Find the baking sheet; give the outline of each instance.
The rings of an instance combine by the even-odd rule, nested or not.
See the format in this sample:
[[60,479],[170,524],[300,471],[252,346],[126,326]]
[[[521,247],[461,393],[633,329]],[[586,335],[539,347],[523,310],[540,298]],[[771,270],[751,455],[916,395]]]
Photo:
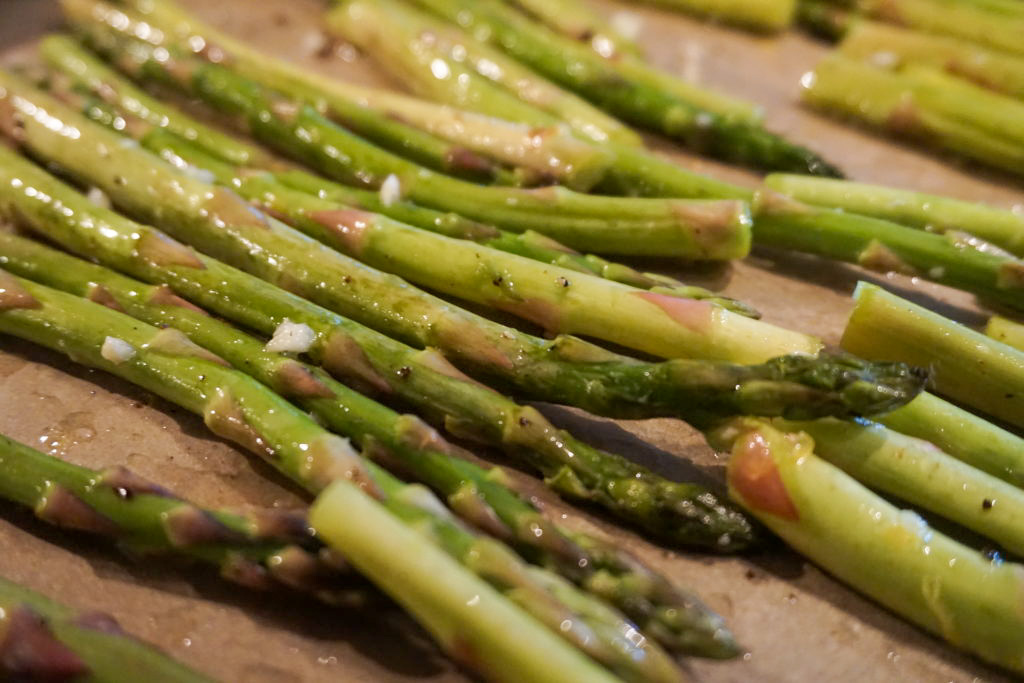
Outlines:
[[[265,682],[466,680],[397,607],[385,605],[363,610],[334,610],[292,595],[248,593],[198,568],[127,558],[105,541],[53,530],[12,506],[0,502],[0,574],[83,609],[109,611],[129,630],[200,670],[225,681]],[[1008,679],[871,604],[781,547],[752,558],[720,558],[674,552],[648,543],[591,512],[564,506],[535,484],[535,496],[568,526],[606,533],[681,584],[692,587],[725,616],[749,654],[728,664],[688,660],[687,667],[701,681],[971,681]],[[270,470],[208,434],[199,419],[104,374],[86,370],[53,353],[0,336],[0,432],[72,461],[96,468],[122,463],[204,505],[296,507],[303,500]],[[653,9],[595,0],[601,12],[631,11],[641,20],[640,40],[659,65],[766,105],[769,127],[822,152],[854,178],[1011,206],[1021,200],[1020,185],[980,169],[963,167],[805,112],[795,106],[799,78],[825,51],[825,46],[794,32],[778,38],[760,37]],[[849,296],[858,278],[868,278],[969,324],[983,320],[970,295],[902,277],[886,278],[820,259],[763,250],[732,266],[684,270],[660,263],[659,268],[757,305],[768,320],[837,342],[850,307]],[[381,71],[346,49],[326,50],[315,21],[323,5],[315,0],[221,0],[217,3],[188,0],[184,3],[217,25],[274,53],[362,83],[391,84]],[[612,448],[673,477],[691,474],[695,465],[721,483],[721,463],[691,430],[676,420],[617,422],[595,419],[571,410],[549,407],[548,415],[601,446]],[[7,60],[24,58],[37,35],[60,24],[54,4],[46,0],[0,0],[0,47]],[[693,158],[663,144],[659,148],[689,167],[753,185],[754,175]]]

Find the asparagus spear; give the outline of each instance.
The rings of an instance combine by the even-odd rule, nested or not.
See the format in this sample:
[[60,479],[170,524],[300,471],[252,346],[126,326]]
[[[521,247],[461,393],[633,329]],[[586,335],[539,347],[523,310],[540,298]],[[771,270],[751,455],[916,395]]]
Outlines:
[[[911,362],[933,369],[932,381],[937,389],[959,401],[1018,426],[1024,426],[1024,353],[992,339],[868,283],[860,282],[854,294],[856,304],[846,327],[842,341],[842,347],[868,358]],[[1019,273],[1024,277],[1024,263]]]
[[1024,263],[1012,256],[978,250],[971,246],[971,238],[955,233],[936,235],[881,220],[835,210],[813,207],[764,189],[755,202],[755,230],[758,243],[824,255],[884,272],[901,272],[962,289],[1013,308],[1024,307],[1023,288],[1019,274]]
[[1024,168],[1024,144],[994,133],[959,115],[936,107],[908,77],[834,55],[819,63],[812,74],[804,79],[803,99],[807,104],[820,109],[838,113],[878,129],[923,140],[930,144],[1014,173],[1021,173]]
[[[400,152],[429,167],[472,180],[485,180],[508,184],[515,182],[514,173],[464,147],[447,143],[427,132],[408,125],[397,119],[377,116],[358,103],[348,99],[339,98],[332,105],[331,114],[346,126],[396,152]],[[207,126],[193,123],[182,125],[167,106],[160,103],[129,83],[121,82],[113,90],[103,67],[94,62],[86,63],[82,54],[61,43],[62,39],[54,39],[43,44],[41,50],[47,59],[61,62],[62,68],[86,81],[90,87],[142,119],[166,126],[209,151],[221,154],[234,163],[267,166],[273,160],[258,148],[243,143]]]
[[1019,460],[1024,444],[1021,439],[1013,435],[931,396],[921,396],[909,405],[880,418],[888,426],[936,443],[952,455],[970,462],[983,462],[989,471],[1012,481],[1024,481]]
[[855,7],[861,12],[875,18],[929,33],[947,35],[977,43],[990,48],[1024,56],[1024,46],[1020,39],[1024,26],[1024,17],[1003,13],[992,13],[983,8],[955,0],[856,0]]
[[7,681],[87,681],[91,683],[114,683],[127,680],[145,680],[154,683],[208,683],[212,680],[171,659],[157,650],[124,632],[113,618],[103,613],[81,613],[0,577],[0,675]]
[[641,57],[642,52],[639,46],[615,27],[614,23],[606,21],[596,12],[579,0],[509,0],[557,32],[572,39],[589,44],[603,56],[610,57],[627,54]]
[[795,17],[796,23],[815,35],[826,40],[834,42],[842,38],[849,29],[853,18],[849,9],[845,7],[836,5],[828,0],[797,0]]
[[[662,293],[706,300],[748,317],[759,317],[755,311],[741,302],[719,296],[705,289],[688,285],[664,275],[639,272],[625,265],[606,261],[594,255],[581,255],[531,230],[520,234],[500,231],[453,214],[445,214],[401,200],[384,203],[378,193],[340,185],[299,170],[281,172],[276,178],[293,187],[318,196],[380,213],[419,227],[462,239],[471,239],[491,247],[569,269],[595,274],[607,279]],[[172,148],[177,136],[188,141],[188,146],[175,151],[189,162],[187,151],[194,144],[210,154],[217,154],[216,149],[198,141],[206,138],[207,126],[163,104],[132,86],[72,41],[60,36],[49,36],[40,43],[43,56],[50,64],[95,94],[124,93],[124,107],[134,111],[160,111],[160,115],[142,120],[116,106],[88,100],[76,94],[57,76],[50,78],[49,88],[66,102],[72,103],[89,117],[116,129],[122,129],[138,138],[147,138],[151,149]],[[274,168],[274,164],[261,163],[261,149],[236,142],[243,154],[217,155],[218,159],[231,162],[238,157],[253,159],[251,165]],[[162,136],[148,130],[150,124],[174,133]],[[240,176],[248,171],[244,166],[233,171]],[[216,164],[208,155],[204,160],[205,165]],[[192,136],[181,131],[197,131]]]
[[1024,58],[996,50],[991,50],[970,41],[945,36],[933,35],[891,25],[866,21],[859,21],[854,23],[840,45],[839,52],[848,58],[873,61],[881,66],[894,67],[906,64],[921,64],[944,70],[971,80],[987,88],[1019,98],[1024,98]]
[[[537,410],[520,406],[458,373],[435,353],[421,352],[385,337],[280,289],[196,253],[155,230],[104,211],[0,147],[3,203],[17,207],[18,215],[55,242],[150,282],[172,285],[179,294],[249,328],[272,334],[285,319],[308,325],[315,333],[310,356],[340,378],[372,390],[392,392],[446,422],[448,429],[495,444],[544,472],[551,487],[568,498],[595,501],[661,538],[725,550],[739,549],[750,543],[753,534],[745,519],[724,507],[702,487],[669,482],[619,457],[587,446],[565,432],[556,431]],[[552,348],[557,354],[594,353],[588,348],[564,339]],[[72,217],[54,209],[47,200],[59,196],[62,206],[72,207]]]
[[1016,601],[1024,589],[1020,565],[995,561],[929,528],[917,514],[894,507],[815,455],[813,440],[798,434],[785,435],[762,423],[739,423],[721,439],[733,443],[727,478],[732,496],[795,549],[805,555],[832,574],[911,621],[982,658],[1016,672],[1024,671],[1020,655],[1024,648],[1024,619]]
[[[417,0],[419,4],[497,45],[514,57],[555,81],[575,91],[624,120],[662,133],[718,158],[765,168],[836,176],[838,171],[813,153],[774,136],[755,124],[718,115],[665,90],[659,77],[650,73],[643,65],[627,60],[625,69],[570,40],[565,39],[499,2],[463,2],[459,0]],[[345,12],[352,3],[347,3],[335,12]],[[355,3],[353,12],[363,6]]]
[[[530,301],[556,315],[564,329],[638,346],[635,335],[658,341],[643,349],[658,355],[675,355],[672,327],[646,330],[644,319],[628,320],[622,331],[629,333],[612,340],[613,328],[629,308],[637,291],[594,278],[483,248],[470,242],[442,237],[372,214],[358,211],[283,188],[272,181],[254,175],[242,178],[229,174],[220,180],[269,212],[282,217],[311,236],[356,257],[369,265],[384,268],[412,281],[464,298],[531,318],[530,312],[521,303]],[[841,391],[839,400],[855,406],[894,405],[882,395],[896,389],[902,368],[884,368],[882,372],[894,372],[880,392],[871,385],[852,386]],[[346,224],[359,225],[360,237],[356,248],[350,240],[339,238],[334,226],[341,212]],[[735,412],[762,414],[771,408],[741,399],[730,408]],[[819,393],[807,400],[815,405],[811,412],[834,410],[825,394]],[[716,403],[709,386],[700,389],[705,411]],[[741,373],[727,380],[728,386],[743,394]],[[786,390],[779,384],[771,400],[778,403]],[[680,407],[686,399],[679,392],[670,403]],[[799,413],[805,408],[796,408],[796,396],[786,410]],[[771,376],[761,368],[758,385]],[[443,254],[443,268],[430,265]],[[801,362],[791,358],[785,363],[792,369]],[[915,384],[912,373],[905,378],[909,386]],[[696,405],[702,401],[696,394],[689,403]],[[494,275],[481,278],[481,268]],[[533,320],[539,323],[550,322],[551,317]],[[857,372],[852,361],[846,371]],[[502,278],[496,291],[494,277]],[[806,385],[794,391],[807,393]],[[566,288],[575,288],[575,294],[565,292]],[[865,379],[877,387],[877,380]],[[688,413],[692,420],[700,413]],[[660,322],[660,317],[646,322]]]
[[[219,109],[245,119],[252,133],[258,138],[301,159],[335,178],[377,188],[390,173],[399,177],[402,194],[422,204],[448,210],[514,230],[536,229],[572,246],[587,250],[668,255],[686,255],[691,244],[699,244],[699,253],[688,253],[701,258],[729,258],[746,253],[748,229],[739,204],[690,204],[683,200],[638,199],[581,195],[562,188],[550,187],[536,191],[478,186],[432,172],[371,145],[319,115],[313,108],[271,92],[219,65],[181,54],[165,60],[153,60],[153,48],[136,42],[116,55],[122,67],[156,73]],[[718,207],[722,212],[709,221],[687,208],[709,209]],[[95,23],[89,28],[102,31]],[[105,37],[115,38],[106,30]],[[630,239],[621,238],[628,231]]]
[[1017,349],[1024,351],[1024,325],[1020,324],[999,316],[993,316],[989,321],[985,331],[986,335]]
[[[345,524],[341,521],[350,516],[362,519],[370,502],[339,482],[324,492],[313,505],[311,519],[318,533],[330,544],[342,547],[358,544],[372,550],[358,559],[359,569],[382,576],[383,589],[419,619],[438,642],[449,652],[493,680],[514,682],[524,680],[557,683],[567,680],[610,680],[609,676],[565,655],[574,653],[552,648],[553,643],[537,637],[543,633],[488,585],[476,579],[408,527],[382,517],[378,524]],[[411,556],[421,570],[409,579],[392,568],[407,565]]]
[[[358,0],[332,11],[327,18],[329,26],[368,51],[387,55],[407,70],[421,70],[441,59],[451,68],[458,69],[458,79],[483,77],[527,102],[550,112],[541,93],[531,92],[539,82],[542,92],[559,88],[499,50],[474,39],[463,31],[402,2],[390,0]],[[760,109],[754,104],[696,86],[654,69],[638,58],[627,54],[617,54],[611,58],[624,77],[641,79],[671,95],[684,99],[693,105],[728,118],[755,123],[760,120]],[[450,85],[424,82],[406,76],[405,81],[419,83],[426,95],[451,91]],[[367,30],[366,26],[379,26],[382,19],[401,34],[396,41],[393,32]]]
[[31,508],[40,519],[56,525],[111,536],[133,553],[178,555],[217,567],[224,578],[261,590],[280,584],[311,593],[332,604],[356,596],[337,578],[344,565],[339,558],[319,557],[303,513],[272,510],[243,513],[202,509],[120,466],[97,471],[67,463],[0,436],[0,463],[5,475],[0,480],[0,497]]
[[772,421],[773,427],[789,433],[804,432],[816,441],[815,453],[865,485],[940,515],[988,538],[1014,554],[1021,555],[1024,550],[1024,539],[1019,522],[1024,506],[1024,491],[947,455],[928,442],[901,435],[882,435],[884,428],[875,424],[866,429],[855,423],[826,419],[812,422]]
[[[54,159],[108,191],[115,201],[164,224],[189,225],[191,237],[220,252],[245,256],[246,266],[273,280],[286,271],[291,288],[325,304],[427,346],[435,346],[484,374],[499,376],[539,395],[564,401],[578,398],[568,393],[552,393],[552,376],[569,375],[586,390],[593,380],[585,375],[586,367],[550,359],[550,343],[491,322],[408,287],[397,289],[393,280],[326,249],[316,250],[296,233],[272,221],[258,227],[230,216],[220,218],[201,208],[210,186],[179,174],[137,149],[108,150],[110,162],[128,177],[146,177],[146,188],[129,182],[118,185],[92,166],[91,157],[72,150],[54,150],[46,127],[26,123],[21,142],[37,153]],[[439,244],[448,262],[446,279],[454,280],[465,272],[465,286],[477,285],[482,265],[489,271],[481,300],[492,303],[496,277],[503,289],[516,294],[526,307],[497,300],[505,308],[530,317],[532,307],[546,310],[569,325],[595,325],[586,331],[602,335],[600,328],[621,319],[623,309],[651,306],[648,323],[659,326],[644,336],[660,338],[662,344],[655,353],[678,356],[693,333],[666,312],[687,313],[696,305],[706,324],[723,326],[719,346],[727,347],[730,329],[751,329],[745,336],[769,333],[773,328],[701,303],[654,294],[637,296],[626,286],[537,264],[533,261],[446,238],[285,189],[258,176],[221,179],[246,195],[268,203],[273,212],[288,217],[314,236],[399,272],[416,266],[399,240],[404,238],[421,257],[432,244]],[[704,381],[695,395],[686,385],[708,365],[677,361],[661,366],[644,365],[594,349],[607,363],[594,369],[610,394],[618,384],[635,395],[642,383],[642,402],[680,412],[685,405],[696,408],[687,416],[702,420],[707,415],[773,411],[778,404],[786,414],[855,414],[889,409],[915,395],[920,378],[903,366],[870,368],[852,359],[788,358],[754,369],[749,384],[743,376],[752,369],[719,366],[728,405],[716,406]],[[111,147],[110,133],[74,114],[63,119],[79,128],[81,137]],[[169,186],[173,184],[182,201],[171,201],[152,212],[151,188]],[[308,261],[313,253],[326,274],[306,275],[284,263]],[[73,113],[44,97],[32,98],[54,116]],[[795,396],[779,402],[788,386],[762,383],[789,376],[803,380],[788,388]],[[470,334],[477,334],[486,347],[472,351],[460,344]],[[265,261],[249,254],[256,243],[273,257]],[[603,313],[592,306],[604,299],[616,304]],[[634,313],[633,329],[644,329],[644,314]],[[375,312],[367,313],[366,298],[376,301]],[[706,329],[702,345],[716,339]],[[573,296],[589,303],[582,309]],[[631,335],[623,333],[622,340],[630,344]],[[621,393],[619,401],[629,400],[629,394]]]
[[0,232],[0,251],[5,269],[22,277],[111,306],[150,324],[178,328],[199,345],[208,349],[315,415],[321,423],[338,433],[351,434],[366,455],[402,470],[437,491],[461,517],[522,548],[527,555],[622,609],[641,624],[642,629],[673,650],[704,656],[725,657],[738,655],[738,648],[720,618],[705,607],[695,596],[672,587],[666,580],[623,551],[587,534],[567,531],[545,517],[504,485],[502,470],[488,470],[460,457],[463,453],[412,415],[402,416],[346,387],[315,366],[300,364],[291,357],[265,351],[262,343],[173,298],[165,287],[150,286],[19,237]]
[[[533,128],[553,128],[563,121],[582,137],[599,143],[607,153],[613,146],[616,158],[608,181],[601,186],[618,193],[646,196],[749,199],[751,191],[687,171],[639,148],[640,140],[635,133],[590,105],[550,83],[500,52],[473,41],[466,41],[467,57],[481,68],[486,61],[500,68],[484,69],[489,75],[503,74],[505,87],[513,88],[518,97],[499,90],[455,62],[447,65],[456,78],[439,81],[429,74],[425,82],[441,87],[457,81],[459,88],[442,88],[439,99],[456,105],[505,119],[512,118]],[[241,74],[271,88],[327,108],[334,98],[353,99],[385,113],[394,112],[407,121],[422,119],[425,102],[383,91],[366,89],[325,78],[267,56],[195,20],[167,2],[141,4],[132,0],[132,5],[145,13],[146,22],[162,30],[141,33],[160,44],[194,51],[194,46],[216,46],[197,54],[216,57]],[[65,12],[75,16],[80,6],[90,11],[83,16],[104,16],[133,30],[136,25],[130,13],[119,12],[93,0],[65,0]],[[507,130],[489,131],[488,139],[502,141]],[[447,120],[449,114],[433,109],[433,120]],[[456,141],[465,146],[472,144],[463,137]],[[177,40],[169,41],[168,36],[177,36]],[[520,98],[531,103],[526,107]],[[478,53],[477,47],[488,52]]]
[[[628,636],[637,628],[609,608],[597,607],[585,615],[572,609],[543,583],[532,578],[541,569],[529,569],[499,542],[472,533],[449,517],[446,509],[423,487],[405,485],[374,464],[362,460],[344,440],[324,430],[301,411],[250,378],[203,357],[203,349],[178,336],[169,342],[167,333],[100,305],[6,274],[4,295],[15,300],[0,313],[0,330],[73,356],[79,361],[115,374],[201,415],[211,430],[253,451],[312,494],[323,490],[330,483],[339,482],[377,511],[379,520],[394,515],[408,524],[426,528],[431,541],[535,618],[534,631],[542,623],[550,629],[548,649],[556,644],[557,635],[630,680],[679,680],[665,653],[643,638],[631,643]],[[599,668],[563,644],[560,648],[579,672],[610,680]],[[350,559],[372,555],[365,546],[346,547],[345,556]],[[374,573],[369,577],[386,590],[394,585],[390,577]],[[594,600],[566,584],[559,587],[588,604]],[[361,525],[376,524],[373,513],[356,517]],[[506,642],[501,648],[510,657],[516,646]],[[432,617],[444,621],[451,616],[442,612]],[[417,585],[438,577],[425,577],[415,581]]]
[[797,4],[796,0],[710,0],[650,0],[655,4],[671,9],[699,15],[713,19],[762,31],[781,31],[792,23]]
[[1024,256],[1024,216],[1014,211],[946,197],[868,184],[774,173],[765,179],[763,186],[803,202],[880,218],[913,227],[941,233],[964,232],[979,238],[1019,256]]

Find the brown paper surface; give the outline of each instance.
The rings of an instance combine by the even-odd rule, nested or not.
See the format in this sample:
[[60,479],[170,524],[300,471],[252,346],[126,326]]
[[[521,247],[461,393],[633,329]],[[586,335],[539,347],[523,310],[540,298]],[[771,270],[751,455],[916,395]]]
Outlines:
[[[0,574],[83,609],[109,611],[129,630],[209,675],[231,682],[465,680],[398,608],[388,605],[353,611],[331,609],[291,595],[251,594],[201,570],[166,560],[149,561],[127,558],[105,541],[53,530],[12,506],[0,502]],[[653,545],[589,512],[568,508],[535,484],[536,496],[568,525],[608,533],[681,584],[692,587],[724,615],[750,654],[732,663],[686,662],[696,679],[706,681],[872,680],[957,681],[1002,680],[1001,674],[957,652],[852,592],[781,547],[756,558],[715,558],[676,552]],[[0,432],[91,468],[122,463],[204,505],[297,506],[302,500],[265,467],[208,434],[199,419],[104,374],[83,369],[59,355],[0,336]],[[968,168],[802,111],[796,104],[799,77],[825,52],[825,47],[795,32],[776,38],[754,36],[654,9],[630,7],[643,22],[639,39],[659,65],[765,105],[769,127],[821,152],[854,178],[1009,205],[1020,200],[1020,186],[977,168]],[[849,295],[859,277],[883,282],[895,291],[972,324],[983,320],[970,295],[900,277],[882,278],[849,266],[793,255],[758,250],[750,259],[727,267],[674,272],[692,281],[719,288],[762,309],[767,320],[837,341],[850,307]],[[316,0],[189,1],[185,3],[213,22],[273,53],[309,64],[313,68],[369,84],[390,82],[365,59],[327,58],[315,21],[321,6]],[[552,418],[573,426],[580,435],[678,477],[691,473],[693,462],[721,482],[721,462],[684,424],[672,419],[615,423],[551,408]],[[54,3],[42,0],[0,1],[0,47],[10,59],[29,53],[35,37],[59,24]],[[755,176],[681,154],[666,145],[664,149],[686,166],[751,184]],[[608,13],[627,10],[627,6],[601,0],[597,6]]]

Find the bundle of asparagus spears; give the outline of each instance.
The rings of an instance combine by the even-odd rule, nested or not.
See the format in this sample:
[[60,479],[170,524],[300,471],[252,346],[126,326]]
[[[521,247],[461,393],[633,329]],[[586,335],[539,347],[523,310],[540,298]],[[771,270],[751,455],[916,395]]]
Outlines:
[[[1014,553],[1024,553],[1018,517],[1024,509],[1024,439],[925,392],[923,366],[936,366],[936,389],[1019,428],[1020,354],[994,341],[1002,365],[961,393],[956,355],[976,338],[917,354],[909,330],[857,330],[862,318],[881,324],[883,314],[854,315],[841,352],[807,335],[762,322],[749,306],[704,289],[607,259],[608,255],[741,259],[754,243],[796,250],[951,284],[1015,311],[1024,308],[1024,233],[1018,216],[986,207],[807,176],[773,175],[755,192],[686,171],[647,152],[627,123],[647,127],[721,158],[776,170],[836,175],[822,159],[763,130],[756,108],[656,72],[590,14],[545,3],[348,0],[327,13],[327,27],[376,56],[425,100],[314,76],[215,30],[165,0],[61,0],[73,36],[50,36],[39,47],[44,67],[0,76],[0,156],[0,212],[64,252],[22,236],[0,233],[0,331],[39,344],[142,387],[200,416],[212,432],[259,456],[314,500],[308,516],[203,510],[122,469],[93,472],[0,440],[0,495],[58,526],[112,536],[130,548],[213,564],[224,578],[258,589],[289,588],[337,606],[373,594],[371,584],[404,607],[454,659],[492,680],[682,680],[674,654],[730,659],[743,651],[723,621],[691,593],[600,537],[568,529],[531,504],[499,468],[484,467],[447,437],[497,448],[565,498],[597,506],[659,542],[727,554],[757,547],[768,528],[832,573],[927,629],[996,664],[1021,672],[1022,616],[1006,595],[1021,590],[1017,564],[996,565],[877,497],[867,486],[961,525]],[[671,480],[556,427],[522,398],[571,405],[605,417],[682,417],[732,456],[727,479],[731,503],[702,485]],[[477,312],[496,311],[548,333],[538,337]],[[999,319],[989,331],[1012,345],[1013,323]],[[212,127],[184,111],[183,96],[217,123]],[[635,358],[572,336],[611,343]]]
[[1024,74],[1024,45],[1019,38],[1024,26],[1024,8],[1013,0],[978,2],[959,0],[903,0],[880,2],[873,0],[807,0],[800,10],[801,20],[822,36],[841,39],[835,54],[825,59],[804,80],[804,100],[809,105],[895,135],[908,138],[1017,175],[1024,171],[1024,139],[1021,126],[1024,108],[1019,101],[1021,79]]

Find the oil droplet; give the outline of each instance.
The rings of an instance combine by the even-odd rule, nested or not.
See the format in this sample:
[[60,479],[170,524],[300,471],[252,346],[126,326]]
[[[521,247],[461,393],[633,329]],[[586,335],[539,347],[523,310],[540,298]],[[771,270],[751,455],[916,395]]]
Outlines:
[[68,414],[59,420],[56,425],[48,427],[38,439],[44,450],[50,455],[59,457],[66,455],[69,450],[75,446],[92,440],[96,435],[92,413],[83,411],[77,411]]

